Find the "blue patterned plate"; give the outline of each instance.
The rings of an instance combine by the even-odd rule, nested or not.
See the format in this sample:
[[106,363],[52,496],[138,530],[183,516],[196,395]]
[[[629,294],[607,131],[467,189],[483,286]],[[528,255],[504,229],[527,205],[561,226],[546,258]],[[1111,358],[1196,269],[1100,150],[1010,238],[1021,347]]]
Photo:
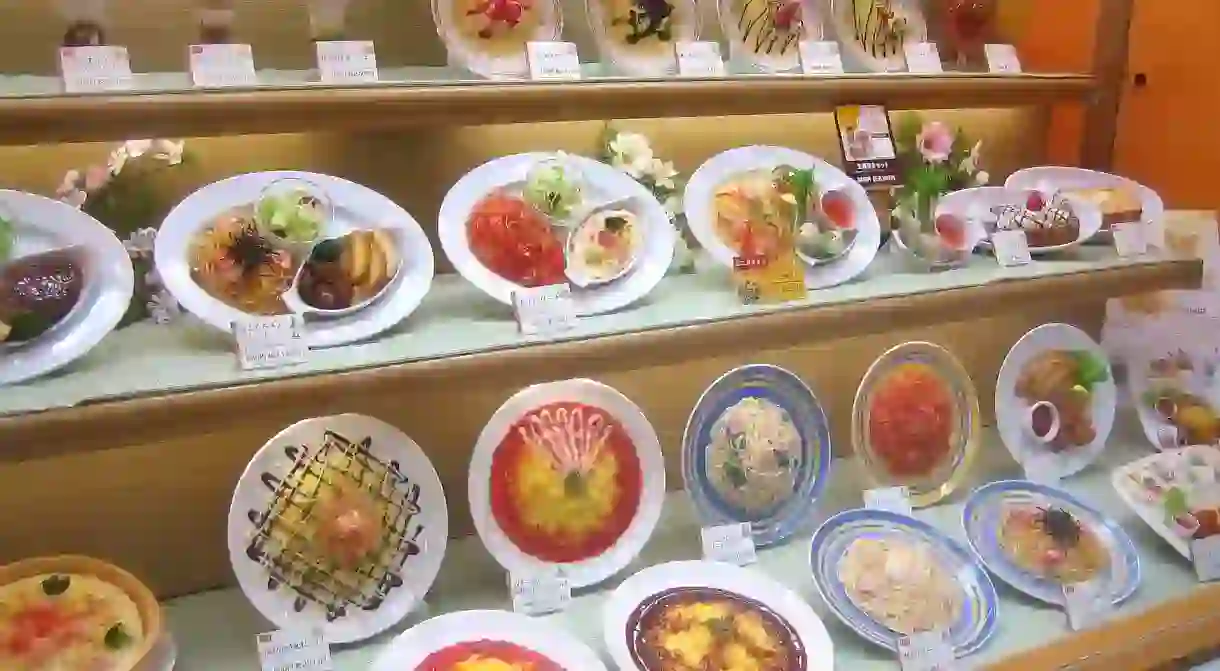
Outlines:
[[814,582],[825,603],[845,624],[867,640],[879,646],[896,650],[899,633],[865,612],[849,595],[839,576],[840,565],[850,547],[858,540],[886,540],[927,544],[935,560],[960,588],[961,608],[955,620],[948,628],[948,637],[958,658],[979,650],[995,631],[998,617],[998,596],[984,567],[970,551],[931,526],[919,520],[883,510],[857,509],[842,512],[832,517],[820,526],[811,540],[810,563]]
[[716,380],[702,395],[688,419],[683,438],[682,460],[684,483],[704,523],[715,525],[749,521],[756,545],[762,546],[778,543],[800,531],[825,484],[832,456],[827,418],[813,392],[794,373],[772,365],[756,364],[733,369]]
[[1130,537],[1118,524],[1108,519],[1099,511],[1059,489],[1021,480],[994,482],[977,489],[964,504],[962,521],[968,541],[974,551],[991,572],[1014,588],[1032,597],[1051,604],[1063,604],[1062,583],[1039,576],[1020,567],[1000,545],[999,534],[1005,505],[1052,506],[1065,510],[1084,526],[1095,534],[1109,554],[1109,567],[1103,578],[1110,583],[1114,605],[1124,601],[1134,593],[1141,579],[1141,570],[1137,551]]

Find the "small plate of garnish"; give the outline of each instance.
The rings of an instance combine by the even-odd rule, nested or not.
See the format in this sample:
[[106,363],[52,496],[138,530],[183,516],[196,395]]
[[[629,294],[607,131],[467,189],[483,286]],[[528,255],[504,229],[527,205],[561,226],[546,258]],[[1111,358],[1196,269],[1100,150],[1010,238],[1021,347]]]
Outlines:
[[366,639],[398,623],[421,604],[440,568],[447,542],[447,505],[437,473],[420,447],[395,427],[364,415],[347,414],[303,420],[278,433],[255,454],[237,483],[228,516],[227,535],[230,561],[242,591],[263,616],[283,629],[321,627],[328,643],[341,644]]
[[537,618],[505,611],[471,610],[451,613],[435,617],[411,628],[394,639],[378,656],[371,671],[606,671],[606,667],[591,649],[562,628]]
[[995,401],[997,427],[1003,442],[1018,463],[1026,464],[1031,458],[1047,458],[1059,478],[1069,477],[1084,469],[1102,454],[1114,422],[1117,402],[1117,390],[1106,353],[1088,334],[1071,325],[1054,323],[1040,326],[1026,333],[1009,351],[998,374]]
[[859,509],[840,512],[821,525],[811,539],[810,562],[814,583],[828,608],[866,641],[896,651],[898,636],[933,631],[944,632],[958,658],[979,650],[997,630],[998,596],[985,568],[974,554],[929,524],[907,516],[881,510]]
[[[834,667],[834,645],[822,621],[798,594],[759,572],[723,563],[700,561],[678,561],[652,566],[626,579],[610,596],[603,607],[603,632],[605,645],[618,668],[645,671],[702,671],[725,668],[762,669],[769,671],[831,671]],[[715,665],[707,660],[735,660]]]
[[1165,450],[1157,454],[1132,462],[1113,471],[1111,481],[1120,498],[1159,535],[1184,557],[1191,558],[1191,541],[1220,535],[1220,452],[1208,445],[1193,445],[1188,447]]
[[568,238],[565,250],[566,263],[565,272],[570,281],[577,287],[586,288],[613,282],[630,272],[639,256],[639,251],[642,245],[642,228],[635,214],[628,210],[608,209],[592,213],[581,223],[574,228]]
[[1041,601],[1060,605],[1064,603],[1063,586],[1090,581],[1100,583],[1116,605],[1128,599],[1142,580],[1138,553],[1130,537],[1119,525],[1094,508],[1060,489],[1021,480],[991,482],[974,491],[963,507],[962,520],[968,542],[991,572],[1013,588]]

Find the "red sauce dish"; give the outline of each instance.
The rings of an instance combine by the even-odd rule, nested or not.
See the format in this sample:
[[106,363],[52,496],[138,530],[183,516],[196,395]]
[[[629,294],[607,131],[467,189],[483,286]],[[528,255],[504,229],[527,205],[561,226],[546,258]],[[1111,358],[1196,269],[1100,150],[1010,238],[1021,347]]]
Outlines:
[[520,198],[500,193],[493,193],[482,200],[472,209],[467,222],[467,236],[469,247],[476,258],[491,271],[506,280],[529,288],[566,282],[565,259],[562,245],[545,217]]
[[532,650],[509,642],[490,640],[479,640],[452,645],[432,653],[417,666],[414,671],[455,671],[459,664],[477,659],[497,660],[527,671],[566,671],[563,667],[546,657]]
[[895,369],[880,381],[870,400],[868,423],[870,444],[874,453],[889,474],[899,477],[929,476],[950,452],[955,419],[955,411],[952,394],[947,384],[935,370],[925,364],[905,364]]

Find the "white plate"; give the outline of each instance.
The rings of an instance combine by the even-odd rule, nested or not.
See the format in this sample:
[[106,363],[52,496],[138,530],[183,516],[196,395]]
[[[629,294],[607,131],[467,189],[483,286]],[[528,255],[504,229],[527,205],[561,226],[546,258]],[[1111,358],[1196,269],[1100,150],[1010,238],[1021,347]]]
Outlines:
[[738,175],[755,170],[772,169],[781,165],[790,165],[798,169],[814,169],[816,186],[822,191],[840,190],[849,195],[853,202],[857,237],[849,252],[837,261],[819,263],[805,268],[805,284],[808,289],[826,288],[850,281],[865,271],[879,250],[881,237],[880,222],[865,190],[835,166],[803,152],[781,147],[759,145],[732,149],[714,156],[699,167],[687,182],[684,197],[688,225],[698,241],[711,257],[724,266],[731,267],[736,253],[716,234],[713,201],[716,190]]
[[1021,190],[1036,190],[1047,192],[1070,189],[1119,188],[1127,189],[1138,195],[1141,201],[1143,213],[1141,219],[1149,224],[1164,226],[1165,207],[1162,199],[1155,191],[1132,180],[1121,176],[1074,167],[1045,166],[1022,169],[1012,174],[1005,182],[1004,187]]
[[[742,29],[743,22],[749,27],[749,21],[758,17],[760,13],[772,11],[775,0],[741,0],[750,7],[742,7],[740,12],[734,10],[734,0],[718,0],[716,5],[721,31],[729,45],[730,58],[765,73],[778,73],[796,71],[800,69],[799,41],[793,41],[790,46],[781,53],[757,53],[750,48]],[[818,6],[822,0],[792,0],[800,3],[804,26],[802,40],[822,40],[824,33],[823,15]],[[767,19],[759,18],[759,25]]]
[[793,591],[759,572],[721,563],[701,561],[676,561],[650,567],[628,578],[613,592],[603,608],[604,640],[611,657],[620,669],[636,669],[628,644],[628,622],[641,604],[655,595],[677,588],[709,588],[729,592],[764,605],[790,626],[796,635],[806,656],[808,671],[831,671],[834,667],[834,646],[825,626],[810,606]]
[[[579,316],[595,315],[621,309],[641,299],[651,292],[664,277],[673,258],[676,231],[662,207],[648,190],[624,173],[603,163],[583,157],[568,155],[564,161],[582,174],[582,198],[593,204],[631,197],[621,208],[635,213],[643,229],[643,243],[631,272],[614,282],[584,289],[573,288],[573,298]],[[501,303],[511,304],[513,292],[523,288],[493,272],[476,258],[468,244],[467,223],[470,212],[486,196],[499,189],[518,196],[529,170],[539,162],[555,157],[547,153],[525,153],[495,159],[476,168],[460,179],[447,193],[440,210],[438,235],[444,252],[455,268],[464,278]]]
[[1129,477],[1151,467],[1153,463],[1198,449],[1209,450],[1209,448],[1191,447],[1168,450],[1136,460],[1115,469],[1111,472],[1111,483],[1121,500],[1158,535],[1174,548],[1183,558],[1191,559],[1190,540],[1178,535],[1165,522],[1164,506],[1159,502],[1153,503],[1143,499],[1135,485]]
[[[1036,356],[1048,350],[1061,349],[1075,351],[1087,351],[1108,363],[1108,358],[1104,350],[1083,331],[1067,324],[1051,323],[1034,328],[1023,336],[1011,349],[1005,358],[997,378],[995,404],[998,431],[1004,444],[1018,463],[1025,463],[1032,454],[1050,452],[1038,444],[1026,431],[1026,421],[1029,404],[1015,395],[1015,386],[1023,367]],[[1115,419],[1117,391],[1112,369],[1106,382],[1096,384],[1092,394],[1092,414],[1096,435],[1091,443],[1049,456],[1059,478],[1065,478],[1080,472],[1099,457],[1104,450]]]
[[235,321],[251,316],[213,297],[195,282],[191,275],[189,252],[193,237],[215,218],[231,208],[256,202],[266,187],[277,180],[292,179],[313,183],[323,190],[333,204],[333,218],[324,225],[320,239],[337,237],[353,230],[376,228],[394,229],[399,246],[400,266],[397,274],[379,299],[356,313],[339,318],[310,320],[305,335],[308,345],[315,348],[341,345],[371,338],[395,326],[415,310],[429,290],[435,270],[431,246],[418,222],[408,213],[384,196],[364,186],[332,176],[293,171],[275,171],[243,174],[207,185],[186,198],[171,211],[161,226],[155,242],[155,263],[163,282],[183,308],[217,329],[230,332]]
[[505,611],[471,610],[451,613],[430,619],[408,630],[394,639],[377,658],[372,667],[372,671],[399,671],[421,669],[422,662],[433,654],[455,645],[483,641],[511,643],[544,656],[562,668],[571,671],[606,671],[605,667],[595,653],[565,630],[543,620]]
[[[395,427],[370,417],[354,414],[306,419],[281,431],[255,454],[237,483],[228,515],[227,538],[230,560],[242,591],[261,614],[281,629],[321,627],[327,641],[332,644],[348,643],[371,637],[401,621],[420,604],[438,574],[447,543],[447,510],[445,497],[437,473],[420,447]],[[258,534],[257,519],[273,503],[275,489],[281,486],[296,462],[295,455],[308,459],[319,453],[328,432],[334,432],[356,443],[369,439],[368,456],[396,468],[405,480],[393,486],[393,493],[420,508],[417,514],[404,513],[392,526],[402,531],[404,538],[397,556],[407,555],[397,573],[403,584],[377,590],[383,598],[377,607],[348,606],[346,614],[332,619],[318,602],[302,598],[297,591],[283,584],[271,587],[270,572],[253,551]]]
[[[866,52],[855,40],[853,5],[858,2],[871,4],[876,0],[826,0],[830,5],[831,23],[843,51],[845,65],[850,69],[860,69],[870,72],[905,72],[907,68],[905,56],[902,50],[890,57],[878,58]],[[908,42],[922,42],[927,40],[928,31],[925,18],[920,10],[920,4],[914,0],[890,0],[894,4],[903,5],[909,22],[907,29]]]
[[171,633],[166,629],[161,638],[152,648],[147,655],[136,667],[135,671],[173,671],[176,664],[178,653],[178,647]]
[[[574,379],[529,386],[508,399],[497,411],[482,430],[473,453],[469,475],[470,506],[478,535],[498,562],[511,573],[526,575],[557,566],[574,589],[601,582],[627,566],[638,554],[651,535],[659,519],[665,494],[665,468],[658,438],[652,426],[639,408],[622,394],[610,387],[592,380]],[[552,563],[526,553],[504,531],[494,517],[491,505],[491,482],[493,456],[513,426],[527,414],[541,407],[560,402],[577,403],[600,408],[617,420],[633,443],[641,472],[641,487],[636,512],[628,526],[606,551],[599,555],[578,561],[563,563]]]
[[0,346],[0,385],[19,383],[51,372],[67,365],[86,354],[117,326],[130,305],[134,284],[134,272],[130,258],[122,243],[111,230],[86,213],[62,202],[22,191],[0,190],[0,213],[13,220],[15,237],[12,260],[57,249],[77,247],[81,257],[79,264],[83,277],[82,290],[76,305],[67,316],[47,332],[28,342]]
[[[1009,188],[992,186],[965,189],[942,196],[937,207],[936,214],[952,214],[964,220],[975,235],[981,235],[978,240],[987,241],[988,235],[984,221],[993,221],[998,217],[990,212],[995,207],[1009,205],[1020,207],[1024,205],[1027,192]],[[1103,217],[1098,207],[1081,199],[1068,197],[1070,204],[1080,223],[1079,235],[1075,241],[1066,244],[1042,247],[1030,247],[1031,254],[1038,255],[1061,252],[1077,247],[1097,235],[1101,229]]]
[[[673,46],[680,41],[698,41],[700,33],[700,15],[697,3],[692,0],[669,0],[673,6],[673,14],[670,20],[671,30],[671,39],[664,43],[669,48],[644,51],[622,43],[610,34],[611,23],[614,17],[607,15],[612,10],[613,0],[585,0],[585,7],[592,33],[600,55],[612,64],[615,69],[623,74],[635,77],[650,77],[673,76],[677,71],[676,55]],[[657,37],[651,36],[645,39],[650,48]]]
[[1126,360],[1127,376],[1127,387],[1143,431],[1150,444],[1158,450],[1166,449],[1166,442],[1176,445],[1186,437],[1180,435],[1175,426],[1164,418],[1144,401],[1144,395],[1153,388],[1149,383],[1149,367],[1154,360],[1180,356],[1187,356],[1192,363],[1193,371],[1180,371],[1175,377],[1175,384],[1171,385],[1179,390],[1193,395],[1209,404],[1213,409],[1220,407],[1220,378],[1208,372],[1212,365],[1198,349],[1184,342],[1180,326],[1171,333],[1159,332],[1143,343],[1138,354],[1130,357]]
[[530,74],[525,45],[527,41],[554,41],[562,39],[562,17],[560,5],[556,0],[534,0],[535,9],[543,14],[534,32],[522,39],[520,52],[496,55],[488,54],[478,49],[478,37],[468,38],[461,35],[460,28],[454,21],[454,15],[456,0],[431,0],[432,14],[437,32],[448,53],[449,64],[466,68],[477,75],[489,79],[523,78]]

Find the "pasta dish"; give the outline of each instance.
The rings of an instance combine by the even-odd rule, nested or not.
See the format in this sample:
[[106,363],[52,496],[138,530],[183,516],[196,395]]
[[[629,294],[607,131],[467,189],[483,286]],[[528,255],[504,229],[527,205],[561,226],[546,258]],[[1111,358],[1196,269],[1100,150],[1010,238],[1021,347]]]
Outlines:
[[289,312],[280,297],[291,285],[297,265],[289,252],[277,249],[258,231],[253,218],[253,209],[247,206],[226,212],[197,234],[192,241],[189,258],[193,278],[199,286],[215,298],[234,308],[251,314],[274,315]]
[[708,477],[717,493],[727,502],[751,515],[759,515],[783,503],[794,491],[802,457],[802,440],[792,419],[784,408],[764,398],[747,397],[725,410],[716,420],[710,432],[710,443],[706,449],[708,457],[707,468]]
[[925,542],[892,537],[880,538],[858,538],[850,544],[838,566],[838,576],[850,600],[870,617],[892,630],[904,635],[950,628],[960,614],[964,599],[963,589],[938,560],[932,547]]

